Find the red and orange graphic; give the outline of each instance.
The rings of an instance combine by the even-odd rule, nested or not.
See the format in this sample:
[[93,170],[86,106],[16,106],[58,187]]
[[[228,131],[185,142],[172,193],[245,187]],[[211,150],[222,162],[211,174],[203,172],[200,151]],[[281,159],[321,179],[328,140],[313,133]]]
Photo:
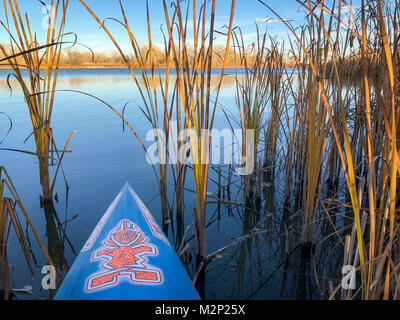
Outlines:
[[111,231],[107,239],[103,242],[105,246],[96,250],[92,255],[92,261],[105,260],[101,265],[102,271],[91,276],[87,279],[85,291],[89,292],[112,286],[117,285],[122,277],[133,283],[152,284],[161,284],[163,280],[161,270],[147,264],[146,256],[153,256],[157,255],[157,248],[155,245],[148,243],[148,239],[137,225],[133,223],[128,219],[124,219]]

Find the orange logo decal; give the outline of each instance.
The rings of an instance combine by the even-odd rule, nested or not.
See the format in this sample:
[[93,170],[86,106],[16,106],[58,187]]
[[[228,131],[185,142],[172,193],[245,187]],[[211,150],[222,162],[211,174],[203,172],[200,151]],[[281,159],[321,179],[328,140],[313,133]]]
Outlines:
[[88,292],[116,285],[123,276],[133,283],[152,284],[162,284],[162,271],[156,268],[148,266],[145,256],[153,256],[157,255],[157,248],[155,245],[148,243],[148,239],[137,225],[126,219],[124,219],[112,230],[107,239],[103,242],[105,246],[96,250],[92,256],[92,261],[101,260],[106,260],[100,265],[104,271],[94,274],[87,279],[85,290]]

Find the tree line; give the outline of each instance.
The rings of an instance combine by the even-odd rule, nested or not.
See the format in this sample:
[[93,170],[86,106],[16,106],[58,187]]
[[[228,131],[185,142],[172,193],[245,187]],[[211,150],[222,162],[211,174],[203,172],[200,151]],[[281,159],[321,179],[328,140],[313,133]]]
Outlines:
[[[119,53],[113,50],[94,52],[88,48],[83,50],[74,48],[65,49],[61,54],[60,59],[60,66],[65,67],[93,67],[98,66],[111,67],[126,66],[123,59]],[[227,67],[244,67],[244,60],[248,64],[252,65],[256,59],[256,54],[254,54],[250,48],[247,53],[239,53],[232,49],[229,52],[227,62]],[[225,51],[225,47],[221,45],[216,45],[213,49],[212,67],[222,67]],[[163,50],[153,45],[153,54],[155,61],[155,66],[160,67],[166,67],[166,56]],[[150,65],[149,50],[148,46],[145,45],[141,47],[139,54],[142,55],[144,61]],[[133,54],[125,54],[134,67],[137,63],[137,60]],[[188,48],[189,66],[191,63],[194,55]],[[284,59],[286,65],[290,66],[292,58]],[[22,56],[17,58],[17,61],[21,63],[22,66],[24,60]],[[9,63],[5,62],[0,63],[0,67],[7,67]],[[0,60],[5,57],[0,51]],[[8,45],[4,44],[5,49],[11,47]],[[170,61],[170,65],[172,68],[173,61]],[[8,54],[12,54],[11,50],[8,50]],[[280,51],[279,55],[284,55]]]

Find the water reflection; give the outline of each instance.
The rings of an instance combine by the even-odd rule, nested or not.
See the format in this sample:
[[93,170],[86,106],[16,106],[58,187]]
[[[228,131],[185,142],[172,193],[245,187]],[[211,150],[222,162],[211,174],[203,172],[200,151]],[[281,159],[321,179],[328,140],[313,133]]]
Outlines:
[[[77,216],[72,217],[71,219],[67,220],[68,214],[68,198],[69,188],[67,185],[66,190],[66,209],[64,222],[62,221],[56,211],[53,200],[46,199],[42,201],[41,206],[44,212],[46,224],[46,235],[49,254],[56,270],[56,289],[51,289],[49,293],[49,299],[53,299],[64,277],[70,269],[70,265],[67,260],[65,254],[66,245],[68,245],[74,256],[76,257],[77,253],[74,248],[73,241],[70,240],[67,234],[67,226],[70,221],[74,220]],[[58,194],[56,194],[55,198],[58,203]]]
[[[80,89],[85,87],[96,86],[100,85],[106,87],[104,86],[116,87],[127,84],[132,85],[132,89],[135,86],[129,74],[123,69],[117,74],[106,75],[99,70],[95,73],[90,73],[90,69],[84,70],[77,69],[72,71],[73,70],[59,70],[58,86],[60,89],[65,86],[72,89]],[[17,80],[12,76],[12,70],[4,69],[0,69],[0,89],[6,91],[10,91],[10,88],[17,88]],[[230,88],[235,85],[236,79],[236,71],[232,71],[226,74],[221,85],[221,89]],[[161,70],[156,73],[157,80],[156,83],[156,89],[160,89],[160,76],[164,80],[165,70]],[[215,88],[219,85],[220,77],[216,75],[211,75],[211,85]],[[136,79],[140,86],[144,85],[143,79],[139,76]],[[172,84],[176,77],[173,73],[169,76]],[[153,89],[153,83],[149,83],[151,89]],[[238,78],[242,77],[239,73]]]
[[[278,160],[264,157],[250,181],[252,198],[243,200],[241,177],[235,176],[235,168],[231,166],[220,166],[210,171],[210,177],[215,183],[210,182],[214,197],[224,201],[208,205],[207,218],[209,222],[207,233],[207,244],[210,253],[231,244],[228,249],[209,263],[203,273],[198,276],[197,286],[201,295],[208,299],[292,299],[296,298],[303,299],[315,297],[314,289],[313,248],[301,248],[296,245],[299,241],[299,227],[302,223],[299,212],[302,205],[301,192],[285,195],[282,191],[287,180],[275,168]],[[71,142],[72,153],[65,157],[64,168],[71,186],[69,204],[80,215],[73,221],[68,220],[68,213],[64,219],[55,211],[62,212],[54,201],[44,201],[42,210],[44,214],[36,218],[35,225],[43,226],[49,252],[59,273],[58,284],[73,262],[76,254],[74,247],[80,248],[84,243],[108,206],[125,181],[129,180],[157,220],[162,221],[157,188],[152,171],[134,137],[121,130],[120,120],[116,118],[95,101],[69,93],[58,94],[54,117],[55,134],[58,141],[63,141],[72,130],[79,129],[78,133]],[[124,71],[74,71],[60,71],[59,88],[86,91],[96,94],[117,106],[123,106],[126,102],[138,97],[138,93],[129,75]],[[193,209],[196,205],[192,182],[192,171],[188,169],[183,198],[177,200],[178,194],[173,187],[169,188],[170,223],[162,226],[177,251],[182,245],[182,241],[187,240],[182,247],[190,246],[180,257],[190,275],[194,276],[196,264],[193,256],[195,239],[192,228],[186,229],[193,221]],[[23,102],[20,95],[14,93],[10,100],[6,73],[0,70],[0,97],[8,103],[0,105],[0,111],[9,110],[14,122],[14,131],[7,143],[26,149],[35,148],[31,140],[23,144],[24,137],[29,134]],[[3,153],[1,158],[14,172],[13,176],[19,177],[19,185],[23,185],[23,192],[29,208],[34,212],[38,196],[37,164],[30,158]],[[234,108],[235,82],[235,70],[229,70],[230,76],[224,77],[223,90],[219,102],[227,108]],[[138,109],[131,108],[126,115],[133,120],[139,134],[145,136],[148,124]],[[328,260],[329,252],[324,250],[328,241],[315,249],[320,254],[322,265]],[[215,127],[227,125],[225,115],[217,109]],[[321,226],[322,237],[333,232],[328,222]],[[304,182],[299,179],[292,188],[300,191]],[[18,275],[16,281],[21,281],[21,286],[25,285],[25,279]],[[219,77],[212,77],[213,86],[218,85]],[[59,193],[61,197],[69,193],[68,189]],[[57,190],[62,190],[62,183],[58,183]],[[179,205],[184,197],[186,206]],[[37,278],[41,281],[40,270]],[[53,290],[48,296],[54,297]],[[11,77],[9,83],[14,85]]]
[[[67,262],[64,255],[64,240],[60,233],[58,226],[57,228],[56,220],[59,220],[52,201],[44,200],[43,207],[45,216],[46,224],[46,234],[48,247],[47,249],[57,271],[56,285],[57,289],[61,284],[62,278],[59,272],[67,273],[69,269]],[[51,299],[55,296],[56,290],[51,289],[49,297]]]

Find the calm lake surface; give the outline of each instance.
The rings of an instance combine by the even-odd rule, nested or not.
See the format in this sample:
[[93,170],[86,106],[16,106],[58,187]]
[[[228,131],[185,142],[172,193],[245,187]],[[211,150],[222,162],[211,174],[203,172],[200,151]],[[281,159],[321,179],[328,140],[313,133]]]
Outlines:
[[[130,183],[157,220],[161,225],[161,214],[157,183],[151,166],[146,160],[145,154],[137,140],[129,130],[123,132],[121,120],[106,106],[93,98],[78,93],[61,91],[56,94],[52,126],[58,149],[62,149],[72,131],[77,131],[68,148],[72,152],[65,155],[63,162],[63,169],[69,188],[67,196],[63,174],[59,173],[54,193],[59,197],[55,205],[60,220],[66,223],[65,257],[70,266],[75,258],[71,245],[78,253],[103,214],[126,181]],[[218,212],[216,205],[208,205],[207,220],[212,222],[207,230],[207,252],[211,253],[245,235],[259,222],[263,232],[237,243],[208,265],[206,272],[205,299],[296,299],[296,272],[284,272],[279,243],[279,227],[266,222],[269,212],[250,213],[237,206],[229,209],[223,205]],[[80,90],[104,100],[120,112],[126,103],[130,102],[126,109],[126,118],[144,141],[150,125],[138,107],[141,103],[137,88],[126,70],[114,69],[82,70],[60,70],[58,90]],[[41,239],[47,246],[45,218],[39,202],[40,189],[38,162],[35,156],[16,152],[0,150],[0,164],[6,167]],[[0,112],[6,113],[12,120],[12,130],[0,147],[35,152],[33,137],[25,141],[32,131],[27,107],[24,102],[22,93],[10,77],[13,90],[11,94],[6,79],[11,70],[0,70]],[[46,262],[31,231],[27,232],[35,258],[35,281],[31,278],[15,235],[11,235],[8,250],[8,259],[11,266],[12,288],[21,288],[27,285],[32,286],[34,293],[44,298],[49,298],[49,292],[41,288],[41,269]],[[236,70],[227,70],[219,101],[220,106],[231,112],[235,113],[235,77]],[[193,209],[196,205],[193,193],[189,191],[185,193],[185,228],[194,222]],[[229,128],[222,111],[218,108],[214,127],[221,129]],[[0,113],[0,141],[8,130],[9,120]],[[177,247],[174,220],[168,231],[169,241]],[[186,257],[188,271],[192,277],[194,273],[194,258]],[[191,172],[186,177],[186,189],[194,190]],[[215,192],[218,186],[210,181],[208,192]],[[33,299],[28,295],[18,294],[17,299]],[[194,236],[194,228],[190,228],[186,238]],[[195,243],[193,238],[189,243],[194,253]],[[242,201],[234,194],[232,201]],[[216,174],[212,169],[211,177],[215,180]],[[241,177],[234,177],[237,182]],[[25,229],[25,221],[21,218]]]

